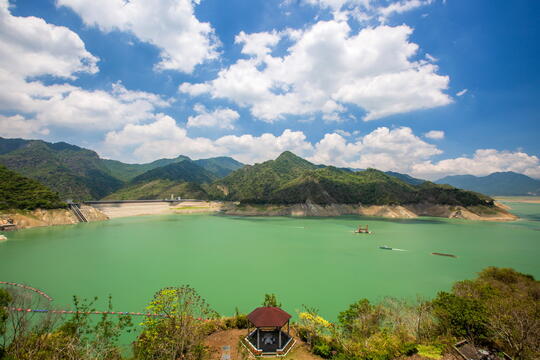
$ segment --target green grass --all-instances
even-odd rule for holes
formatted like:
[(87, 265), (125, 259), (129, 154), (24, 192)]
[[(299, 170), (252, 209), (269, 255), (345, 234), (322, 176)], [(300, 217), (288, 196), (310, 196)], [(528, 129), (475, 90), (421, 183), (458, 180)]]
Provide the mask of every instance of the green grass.
[(430, 345), (418, 345), (417, 347), (418, 351), (418, 355), (428, 358), (436, 360), (438, 360), (442, 359), (443, 348), (442, 346)]

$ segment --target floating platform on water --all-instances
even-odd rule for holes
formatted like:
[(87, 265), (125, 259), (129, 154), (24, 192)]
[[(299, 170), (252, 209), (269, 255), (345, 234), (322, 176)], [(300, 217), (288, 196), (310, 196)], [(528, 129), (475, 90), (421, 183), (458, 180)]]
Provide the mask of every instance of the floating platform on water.
[(457, 256), (456, 255), (444, 253), (432, 252), (432, 255), (444, 256), (448, 257), (457, 258)]

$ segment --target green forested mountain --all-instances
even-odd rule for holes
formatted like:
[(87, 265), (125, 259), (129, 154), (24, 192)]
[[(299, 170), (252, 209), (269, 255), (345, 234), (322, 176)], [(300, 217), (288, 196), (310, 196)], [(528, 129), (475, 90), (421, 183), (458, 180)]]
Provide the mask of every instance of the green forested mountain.
[(498, 172), (482, 177), (478, 177), (470, 175), (464, 175), (448, 176), (436, 181), (439, 184), (448, 184), (460, 188), (492, 195), (507, 196), (515, 196), (540, 195), (540, 180), (536, 180), (525, 175), (512, 172)]
[(415, 178), (409, 175), (391, 171), (386, 171), (385, 174), (398, 178), (403, 181), (412, 185), (419, 185), (425, 182), (426, 180)]
[(207, 184), (217, 179), (216, 175), (188, 160), (170, 164), (150, 170), (134, 178), (121, 189), (107, 196), (106, 199), (124, 200), (127, 199), (161, 199), (168, 198), (172, 195), (175, 197), (203, 199), (207, 199), (209, 197), (200, 184)]
[(230, 157), (217, 157), (213, 158), (195, 160), (194, 163), (203, 168), (207, 170), (215, 175), (220, 178), (228, 175), (234, 171), (241, 168), (245, 165), (239, 162), (234, 159)]
[(0, 137), (0, 163), (10, 169), (40, 182), (58, 193), (62, 199), (72, 199), (79, 200), (98, 199), (116, 190), (121, 187), (123, 182), (111, 176), (107, 168), (103, 164), (96, 152), (62, 142), (53, 144), (38, 140), (4, 139)]
[(303, 203), (309, 201), (320, 204), (354, 204), (358, 203), (367, 204), (401, 204), (427, 202), (428, 203), (469, 206), (474, 205), (492, 205), (492, 200), (482, 195), (446, 186), (437, 185), (426, 181), (420, 185), (413, 185), (374, 169), (370, 169), (363, 171), (353, 172), (331, 167), (319, 167), (289, 152), (285, 152), (276, 159), (252, 166), (247, 166), (214, 183), (210, 190), (210, 196), (231, 200), (240, 201), (246, 203), (273, 203), (280, 204)]
[(251, 166), (245, 166), (231, 158), (221, 157), (193, 161), (184, 155), (173, 159), (162, 159), (146, 164), (127, 164), (117, 161), (100, 159), (95, 152), (65, 143), (49, 143), (37, 140), (7, 139), (0, 138), (0, 163), (10, 169), (43, 183), (59, 194), (61, 199), (87, 200), (92, 199), (150, 199), (167, 198), (172, 195), (187, 198), (235, 200), (247, 203), (270, 203), (289, 204), (310, 201), (321, 204), (339, 203), (348, 204), (400, 204), (424, 202), (455, 205), (471, 205), (490, 204), (492, 200), (482, 195), (428, 182), (417, 183), (416, 179), (398, 174), (394, 176), (372, 169), (357, 171), (313, 164), (289, 152), (285, 152), (276, 159)]
[[(89, 150), (65, 143), (50, 143), (38, 140), (8, 139), (0, 138), (0, 163), (8, 168), (38, 181), (48, 186), (59, 194), (62, 199), (86, 200), (95, 199), (100, 199), (126, 186), (133, 187), (131, 181), (137, 177), (139, 183), (154, 180), (173, 180), (174, 184), (165, 186), (164, 182), (153, 184), (157, 186), (151, 193), (153, 194), (168, 187), (177, 185), (181, 182), (189, 181), (197, 183), (210, 182), (228, 174), (244, 165), (229, 157), (222, 157), (198, 160), (192, 161), (189, 157), (181, 155), (172, 159), (160, 159), (150, 163), (140, 164), (129, 164), (114, 160), (101, 159), (94, 151)], [(183, 165), (177, 168), (167, 166), (182, 162), (192, 163), (190, 165)], [(197, 193), (190, 190), (184, 190), (184, 194)], [(146, 190), (151, 188), (146, 186)]]
[(142, 174), (150, 170), (160, 167), (179, 162), (186, 160), (190, 160), (190, 158), (186, 156), (181, 155), (177, 157), (172, 159), (160, 159), (150, 163), (140, 164), (129, 164), (114, 160), (102, 159), (103, 163), (109, 171), (111, 175), (123, 181), (127, 182), (131, 180), (137, 176)]
[(189, 157), (182, 155), (171, 159), (160, 159), (150, 163), (140, 164), (129, 164), (114, 160), (102, 160), (104, 164), (112, 175), (118, 179), (127, 182), (131, 181), (134, 178), (146, 172), (157, 168), (184, 161), (184, 160), (191, 161), (197, 165), (207, 170), (218, 177), (223, 177), (245, 165), (229, 157), (220, 157), (196, 160), (191, 160)]
[(190, 182), (202, 184), (203, 183), (209, 183), (217, 179), (217, 178), (214, 174), (190, 161), (183, 161), (171, 164), (150, 170), (132, 179), (131, 183), (136, 184), (156, 180), (161, 180), (161, 179), (179, 182)]
[(203, 200), (208, 199), (208, 194), (199, 183), (181, 182), (162, 179), (151, 180), (151, 181), (126, 185), (126, 186), (104, 198), (104, 200), (141, 200), (168, 199), (172, 196), (187, 199), (198, 199)]
[(50, 189), (36, 181), (18, 174), (10, 170), (0, 164), (0, 210), (15, 209), (26, 209), (30, 210), (38, 208), (48, 209), (64, 207), (65, 205), (57, 194)]

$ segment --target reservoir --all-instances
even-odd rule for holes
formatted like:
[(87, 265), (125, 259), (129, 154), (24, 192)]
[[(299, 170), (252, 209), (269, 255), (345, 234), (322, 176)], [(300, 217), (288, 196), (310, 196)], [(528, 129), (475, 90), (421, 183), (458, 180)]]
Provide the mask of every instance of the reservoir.
[[(483, 222), (425, 217), (413, 220), (395, 220), (349, 216), (332, 218), (236, 217), (213, 215), (172, 215), (132, 217), (94, 223), (31, 229), (6, 233), (10, 240), (0, 243), (0, 280), (27, 284), (43, 291), (54, 298), (54, 307), (68, 309), (73, 295), (89, 299), (98, 296), (102, 301), (96, 306), (99, 311), (110, 293), (116, 311), (142, 312), (157, 290), (169, 286), (192, 285), (221, 315), (232, 315), (237, 307), (242, 312), (248, 312), (261, 304), (265, 293), (275, 293), (285, 309), (293, 314), (305, 304), (319, 309), (321, 315), (332, 320), (351, 303), (361, 298), (377, 301), (386, 296), (401, 297), (413, 300), (418, 296), (431, 298), (439, 291), (450, 289), (453, 282), (475, 277), (477, 272), (488, 266), (511, 267), (540, 279), (540, 204), (507, 203), (521, 219), (513, 222)], [(354, 229), (367, 224), (372, 234), (353, 234)], [(434, 256), (433, 252), (456, 255), (458, 257)], [(395, 250), (384, 250), (380, 246), (388, 246)]]

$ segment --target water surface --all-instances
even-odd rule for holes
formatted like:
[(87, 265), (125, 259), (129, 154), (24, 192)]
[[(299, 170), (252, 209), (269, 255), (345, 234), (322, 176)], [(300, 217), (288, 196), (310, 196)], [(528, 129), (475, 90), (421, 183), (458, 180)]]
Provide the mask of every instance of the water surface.
[[(376, 301), (387, 295), (414, 299), (418, 295), (431, 298), (440, 290), (449, 290), (454, 281), (475, 277), (477, 272), (488, 266), (511, 267), (540, 278), (540, 204), (509, 203), (515, 213), (523, 217), (519, 221), (504, 223), (479, 222), (433, 218), (402, 220), (350, 217), (324, 218), (244, 217), (167, 215), (124, 218), (105, 222), (32, 229), (8, 233), (9, 241), (0, 244), (0, 280), (25, 283), (41, 289), (54, 298), (57, 307), (70, 304), (72, 295), (106, 298), (111, 293), (117, 311), (142, 311), (155, 292), (162, 287), (188, 284), (196, 288), (217, 311), (224, 315), (233, 314), (235, 307), (247, 313), (260, 304), (265, 293), (276, 293), (286, 309), (293, 313), (304, 304), (317, 307), (323, 316), (333, 319), (352, 302), (364, 297)], [(351, 233), (360, 224), (368, 224), (373, 235), (360, 235)], [(432, 252), (456, 254), (457, 258), (434, 256)], [(407, 251), (380, 250), (382, 244)]]

